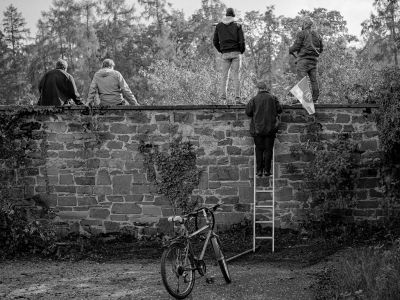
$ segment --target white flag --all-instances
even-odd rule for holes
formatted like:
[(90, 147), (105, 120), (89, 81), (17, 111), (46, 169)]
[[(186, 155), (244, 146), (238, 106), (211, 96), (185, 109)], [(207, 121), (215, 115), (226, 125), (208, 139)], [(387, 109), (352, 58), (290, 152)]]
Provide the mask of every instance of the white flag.
[(312, 99), (312, 95), (310, 87), (308, 80), (308, 79), (305, 75), (290, 91), (300, 102), (304, 108), (305, 109), (306, 109), (309, 114), (314, 114), (315, 112), (314, 104)]

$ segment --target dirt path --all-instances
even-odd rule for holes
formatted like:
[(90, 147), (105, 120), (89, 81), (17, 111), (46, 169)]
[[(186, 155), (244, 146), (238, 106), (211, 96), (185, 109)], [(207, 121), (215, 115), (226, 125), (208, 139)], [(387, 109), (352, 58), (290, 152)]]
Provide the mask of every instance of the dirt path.
[[(98, 263), (90, 261), (68, 262), (41, 261), (9, 261), (0, 263), (0, 299), (141, 299), (171, 299), (162, 285), (159, 269), (159, 261), (153, 260), (143, 260), (135, 262), (116, 262)], [(211, 262), (207, 262), (208, 269), (207, 273), (215, 277), (214, 283), (207, 284), (204, 277), (197, 279), (194, 289), (188, 299), (294, 299), (298, 300), (314, 298), (309, 288), (315, 279), (314, 274), (320, 267), (316, 266), (303, 268), (296, 266), (271, 264), (266, 262), (248, 261), (243, 260), (230, 262), (229, 266), (233, 281), (230, 285), (226, 285), (217, 266)]]

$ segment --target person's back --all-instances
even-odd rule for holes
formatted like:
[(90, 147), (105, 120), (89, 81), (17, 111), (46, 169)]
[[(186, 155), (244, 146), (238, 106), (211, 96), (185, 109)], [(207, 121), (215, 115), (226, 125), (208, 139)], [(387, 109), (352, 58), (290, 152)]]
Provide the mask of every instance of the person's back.
[(252, 118), (250, 124), (250, 134), (253, 136), (263, 136), (274, 135), (276, 132), (276, 118), (282, 111), (282, 109), (277, 98), (265, 90), (261, 90), (255, 97), (253, 97), (250, 101), (246, 107), (246, 114)]
[(107, 59), (103, 61), (103, 65), (101, 69), (95, 73), (91, 84), (89, 90), (88, 99), (88, 103), (95, 102), (95, 95), (98, 94), (100, 100), (100, 104), (109, 106), (120, 105), (125, 105), (126, 103), (124, 96), (129, 103), (134, 105), (138, 105), (136, 99), (132, 93), (120, 72), (114, 70), (114, 63), (111, 59)]
[(120, 78), (122, 76), (118, 71), (111, 69), (103, 68), (94, 74), (94, 79), (97, 83), (100, 100), (103, 105), (115, 105), (120, 104), (123, 100), (123, 98), (119, 84)]
[(51, 106), (53, 105), (58, 106), (62, 105), (66, 103), (71, 99), (77, 104), (82, 104), (80, 96), (77, 90), (72, 76), (65, 71), (67, 67), (66, 62), (62, 60), (58, 60), (56, 64), (56, 69), (50, 71), (45, 74), (41, 80), (39, 84), (40, 99), (38, 104), (44, 106)]

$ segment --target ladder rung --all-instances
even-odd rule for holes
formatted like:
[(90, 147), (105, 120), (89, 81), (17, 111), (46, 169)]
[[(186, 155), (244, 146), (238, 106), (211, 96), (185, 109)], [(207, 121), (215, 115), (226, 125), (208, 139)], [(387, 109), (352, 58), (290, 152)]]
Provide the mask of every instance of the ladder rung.
[(257, 239), (273, 239), (273, 237), (254, 237)]
[(273, 221), (256, 221), (254, 222), (258, 223), (266, 224), (271, 223), (272, 225)]
[(256, 190), (256, 192), (273, 192), (273, 189), (269, 189), (267, 190)]
[(272, 205), (259, 205), (257, 206), (256, 204), (255, 208), (274, 208), (274, 206)]

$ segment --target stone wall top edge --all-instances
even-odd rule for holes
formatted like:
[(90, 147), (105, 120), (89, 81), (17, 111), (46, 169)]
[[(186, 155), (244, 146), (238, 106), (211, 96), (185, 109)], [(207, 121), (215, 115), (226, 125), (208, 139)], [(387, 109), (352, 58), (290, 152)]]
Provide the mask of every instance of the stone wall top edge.
[[(246, 107), (243, 105), (165, 105), (163, 106), (121, 106), (99, 107), (93, 108), (94, 110), (107, 111), (149, 111), (153, 110), (176, 111), (195, 110), (204, 109), (218, 110), (229, 109), (238, 110), (242, 110)], [(77, 110), (80, 111), (87, 109), (86, 107), (78, 106), (59, 107), (47, 106), (20, 106), (0, 105), (0, 111), (9, 111), (18, 109), (24, 109), (24, 108), (36, 111), (46, 110), (55, 108), (60, 109), (63, 111)], [(343, 109), (347, 108), (352, 109), (360, 109), (371, 108), (376, 109), (380, 106), (376, 104), (316, 104), (315, 106), (316, 110), (323, 109), (321, 110), (332, 109)], [(302, 106), (299, 104), (294, 105), (283, 105), (284, 110), (303, 110)]]

